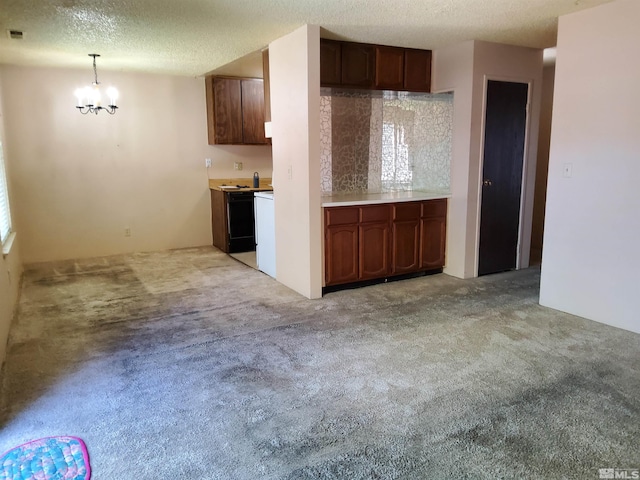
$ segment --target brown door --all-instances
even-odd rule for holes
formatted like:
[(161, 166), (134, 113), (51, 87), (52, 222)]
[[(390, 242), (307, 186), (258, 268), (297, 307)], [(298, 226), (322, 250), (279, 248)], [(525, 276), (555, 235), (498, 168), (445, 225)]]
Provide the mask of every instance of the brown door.
[(524, 151), (526, 126), (528, 85), (521, 83), (494, 81), (488, 81), (486, 106), (484, 157), (482, 188), (478, 274), (482, 275), (509, 270), (516, 268)]

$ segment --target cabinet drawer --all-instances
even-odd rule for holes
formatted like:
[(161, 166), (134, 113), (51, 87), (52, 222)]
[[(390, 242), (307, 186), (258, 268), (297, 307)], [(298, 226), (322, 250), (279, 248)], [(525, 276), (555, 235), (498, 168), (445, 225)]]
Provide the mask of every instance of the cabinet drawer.
[(422, 217), (446, 217), (447, 205), (447, 199), (439, 199), (437, 200), (431, 200), (422, 202)]
[(390, 209), (389, 205), (377, 205), (373, 206), (360, 207), (360, 223), (373, 222), (388, 222), (390, 218)]
[(326, 226), (342, 225), (349, 224), (357, 224), (359, 219), (359, 207), (336, 207), (334, 208), (329, 208), (325, 209)]
[(402, 221), (419, 219), (421, 212), (421, 202), (404, 202), (404, 203), (393, 204), (393, 221)]

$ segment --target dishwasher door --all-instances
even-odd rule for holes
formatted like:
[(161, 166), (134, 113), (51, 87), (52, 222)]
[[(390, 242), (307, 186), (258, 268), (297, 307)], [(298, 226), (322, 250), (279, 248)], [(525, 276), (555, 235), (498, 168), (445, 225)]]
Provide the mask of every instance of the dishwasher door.
[(275, 229), (273, 192), (260, 192), (255, 194), (254, 200), (255, 204), (256, 256), (257, 264), (259, 270), (274, 278), (276, 277)]

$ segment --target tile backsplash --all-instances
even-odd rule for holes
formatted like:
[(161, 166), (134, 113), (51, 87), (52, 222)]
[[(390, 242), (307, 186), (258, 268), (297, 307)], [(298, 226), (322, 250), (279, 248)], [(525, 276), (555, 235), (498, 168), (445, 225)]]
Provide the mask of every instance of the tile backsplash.
[(453, 103), (453, 94), (413, 94), (389, 92), (323, 92), (321, 99), (321, 178), (323, 194), (354, 192), (376, 193), (389, 191), (410, 190), (449, 191)]

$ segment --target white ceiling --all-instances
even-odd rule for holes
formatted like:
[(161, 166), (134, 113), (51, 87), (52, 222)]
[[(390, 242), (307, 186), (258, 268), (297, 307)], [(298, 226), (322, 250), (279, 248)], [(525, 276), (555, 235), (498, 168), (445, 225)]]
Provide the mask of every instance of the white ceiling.
[[(98, 69), (147, 72), (197, 76), (216, 70), (225, 73), (259, 63), (257, 52), (274, 40), (307, 23), (321, 25), (323, 37), (398, 46), (431, 49), (473, 39), (540, 48), (555, 46), (558, 16), (606, 3), (612, 0), (0, 0), (0, 63), (7, 64), (91, 68), (89, 53), (99, 53)], [(6, 30), (20, 30), (24, 32), (23, 40), (10, 39)], [(246, 59), (227, 66), (231, 62), (248, 55)]]

